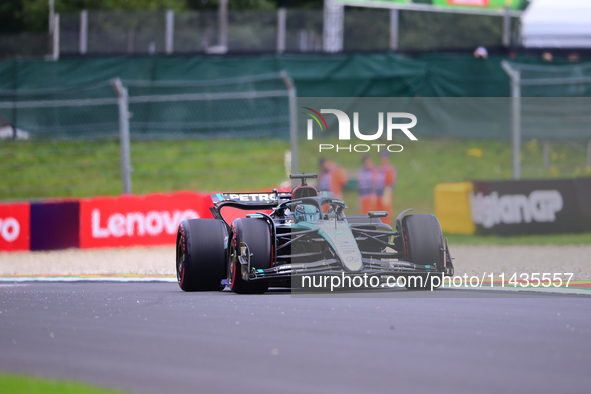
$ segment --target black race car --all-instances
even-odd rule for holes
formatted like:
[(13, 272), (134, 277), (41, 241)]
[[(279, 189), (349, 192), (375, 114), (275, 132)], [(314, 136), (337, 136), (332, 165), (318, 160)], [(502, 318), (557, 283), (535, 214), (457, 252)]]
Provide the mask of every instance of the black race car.
[[(396, 230), (380, 221), (388, 212), (370, 212), (366, 215), (345, 215), (346, 203), (327, 192), (319, 192), (305, 181), (309, 178), (316, 178), (316, 174), (291, 175), (291, 179), (301, 179), (301, 185), (288, 192), (244, 193), (220, 193), (211, 195), (215, 207), (210, 208), (214, 219), (186, 219), (179, 225), (176, 247), (176, 269), (179, 286), (185, 291), (200, 291), (223, 290), (226, 284), (236, 293), (264, 293), (271, 286), (293, 287), (302, 285), (302, 278), (341, 276), (353, 277), (363, 276), (367, 288), (367, 277), (372, 278), (371, 284), (397, 281), (410, 289), (433, 288), (433, 283), (429, 278), (453, 275), (453, 265), (447, 242), (443, 237), (438, 219), (432, 214), (407, 214), (411, 209), (401, 212), (396, 219)], [(224, 209), (236, 208), (255, 212), (229, 223), (223, 217)]]

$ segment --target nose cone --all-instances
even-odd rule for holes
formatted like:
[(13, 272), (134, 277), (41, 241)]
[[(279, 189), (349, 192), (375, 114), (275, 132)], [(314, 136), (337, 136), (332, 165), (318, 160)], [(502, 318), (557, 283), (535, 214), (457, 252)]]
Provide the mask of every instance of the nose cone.
[(353, 272), (360, 271), (363, 267), (361, 254), (356, 241), (351, 231), (346, 223), (342, 222), (336, 222), (336, 227), (334, 221), (324, 221), (318, 225), (322, 230), (318, 232), (331, 243), (337, 255), (347, 270)]

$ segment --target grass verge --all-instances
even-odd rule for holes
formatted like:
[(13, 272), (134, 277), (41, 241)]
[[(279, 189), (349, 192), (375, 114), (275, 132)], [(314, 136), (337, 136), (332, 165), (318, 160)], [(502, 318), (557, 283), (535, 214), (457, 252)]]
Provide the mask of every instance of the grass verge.
[[(132, 184), (134, 194), (188, 190), (207, 192), (226, 190), (259, 190), (274, 187), (286, 178), (284, 156), (290, 141), (275, 139), (219, 140), (131, 141)], [(0, 140), (0, 200), (77, 197), (86, 197), (100, 195), (119, 195), (122, 191), (119, 145), (117, 141), (71, 141), (45, 142)], [(509, 142), (470, 140), (422, 140), (415, 142), (404, 141), (404, 152), (391, 154), (391, 161), (397, 169), (398, 177), (395, 195), (395, 211), (412, 206), (416, 212), (433, 212), (433, 189), (437, 183), (511, 178), (511, 148)], [(534, 140), (524, 144), (522, 159), (522, 177), (539, 179), (590, 176), (591, 168), (586, 167), (586, 153), (583, 145), (552, 145), (550, 167), (545, 169), (541, 145)], [(318, 158), (323, 156), (334, 160), (354, 176), (361, 163), (361, 152), (318, 153), (318, 144), (313, 141), (302, 141), (300, 145), (300, 171), (318, 172)], [(357, 205), (356, 190), (350, 190), (346, 195), (349, 206), (354, 210)], [(371, 157), (378, 163), (378, 152), (372, 152)]]
[(22, 375), (0, 374), (0, 393), (5, 394), (123, 394), (123, 392), (107, 389), (76, 382), (57, 380), (48, 380)]

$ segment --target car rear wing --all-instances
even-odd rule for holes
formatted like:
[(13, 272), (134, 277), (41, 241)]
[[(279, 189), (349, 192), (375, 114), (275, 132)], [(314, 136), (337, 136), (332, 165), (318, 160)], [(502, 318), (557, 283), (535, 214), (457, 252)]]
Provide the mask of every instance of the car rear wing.
[(248, 193), (240, 192), (215, 193), (211, 195), (212, 201), (214, 205), (210, 210), (214, 218), (224, 221), (229, 227), (229, 225), (223, 217), (221, 213), (222, 208), (235, 208), (248, 211), (266, 211), (270, 212), (274, 207), (278, 206), (281, 201), (291, 199), (291, 193), (285, 192), (278, 192), (276, 188), (271, 192)]
[(281, 200), (291, 199), (291, 193), (287, 192), (279, 192), (275, 189), (274, 191), (270, 192), (247, 193), (243, 192), (229, 192), (212, 194), (211, 197), (214, 204), (215, 205), (222, 203), (230, 202), (247, 206), (252, 205), (256, 206), (265, 205), (273, 206), (278, 205)]

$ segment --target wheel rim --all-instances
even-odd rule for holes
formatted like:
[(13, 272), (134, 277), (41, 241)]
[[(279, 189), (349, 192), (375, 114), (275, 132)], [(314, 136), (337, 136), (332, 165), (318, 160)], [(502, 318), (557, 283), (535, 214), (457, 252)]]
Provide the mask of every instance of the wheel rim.
[(183, 264), (185, 256), (183, 251), (182, 248), (182, 237), (181, 235), (178, 239), (177, 246), (177, 254), (176, 252), (177, 258), (176, 266), (177, 270), (177, 280), (179, 284), (182, 282), (182, 278)]
[(236, 263), (234, 259), (230, 258), (229, 264), (228, 281), (228, 286), (232, 289), (234, 288), (236, 280), (235, 281), (236, 269)]
[(230, 251), (228, 268), (228, 272), (227, 276), (228, 280), (228, 285), (232, 290), (235, 284), (235, 278), (236, 262), (234, 256), (235, 254), (234, 241), (232, 241), (230, 247)]

